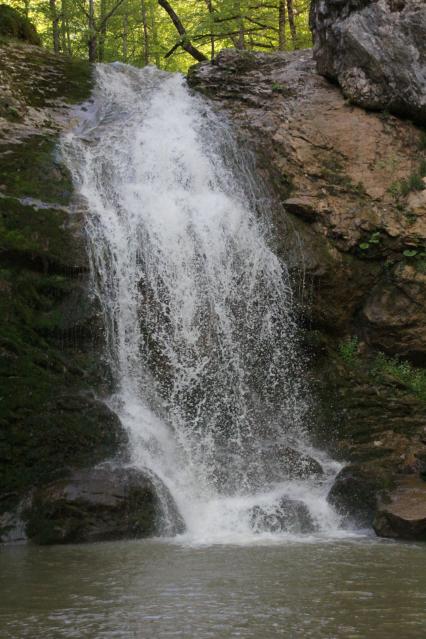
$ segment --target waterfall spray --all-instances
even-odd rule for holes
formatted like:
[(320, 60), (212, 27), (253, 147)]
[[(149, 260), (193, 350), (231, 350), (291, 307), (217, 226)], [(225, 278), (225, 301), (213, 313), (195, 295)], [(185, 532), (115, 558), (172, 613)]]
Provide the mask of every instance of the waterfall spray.
[(202, 97), (191, 94), (180, 74), (169, 74), (149, 66), (142, 70), (119, 64), (97, 66), (93, 102), (76, 128), (64, 137), (63, 151), (77, 188), (87, 203), (87, 231), (94, 294), (98, 297), (104, 320), (107, 357), (117, 388), (110, 402), (129, 434), (131, 463), (154, 473), (167, 485), (185, 519), (188, 540), (199, 541), (231, 541), (306, 532), (336, 532), (340, 521), (326, 501), (327, 487), (339, 466), (309, 445), (310, 395), (298, 350), (291, 289), (286, 268), (270, 248), (266, 205), (259, 193), (244, 154), (238, 151), (229, 128)]

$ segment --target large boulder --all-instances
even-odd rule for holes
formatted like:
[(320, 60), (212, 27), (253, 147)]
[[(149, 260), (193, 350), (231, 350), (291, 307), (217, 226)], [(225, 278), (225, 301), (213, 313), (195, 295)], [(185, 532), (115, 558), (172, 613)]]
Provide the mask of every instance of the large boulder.
[(399, 263), (389, 272), (388, 277), (373, 286), (361, 312), (363, 327), (369, 343), (373, 344), (375, 348), (389, 353), (396, 352), (422, 364), (425, 360), (426, 346), (426, 309), (425, 305), (426, 293), (426, 273), (417, 268), (415, 264)]
[[(273, 485), (288, 481), (306, 480), (310, 479), (321, 480), (325, 474), (321, 465), (315, 458), (288, 445), (276, 443), (259, 446), (254, 456), (246, 456), (243, 472), (246, 483), (253, 490), (263, 490)], [(236, 473), (234, 466), (229, 464), (231, 453), (225, 450), (220, 450), (216, 457), (216, 465), (212, 474), (212, 478), (218, 490), (222, 492), (227, 490), (231, 492), (238, 488), (239, 477)]]
[(312, 0), (310, 21), (314, 40), (314, 56), (320, 73), (338, 82), (345, 96), (354, 103), (369, 109), (383, 109), (411, 118), (421, 124), (426, 124), (426, 5), (423, 0)]
[(390, 503), (382, 505), (375, 518), (373, 526), (377, 535), (384, 537), (412, 540), (426, 541), (426, 483), (417, 477), (408, 477), (401, 480), (395, 491), (391, 494)]
[(23, 512), (23, 518), (26, 523), (26, 536), (32, 541), (39, 544), (52, 544), (86, 542), (148, 537), (157, 534), (173, 535), (184, 531), (184, 525), (173, 499), (164, 484), (156, 477), (150, 473), (131, 468), (117, 468), (107, 466), (94, 469), (75, 471), (69, 479), (54, 482), (36, 491), (32, 498), (30, 506)]
[(380, 477), (371, 469), (361, 464), (350, 464), (342, 469), (337, 476), (331, 488), (327, 498), (329, 502), (350, 525), (371, 526), (377, 509), (377, 504), (382, 486), (380, 481)]

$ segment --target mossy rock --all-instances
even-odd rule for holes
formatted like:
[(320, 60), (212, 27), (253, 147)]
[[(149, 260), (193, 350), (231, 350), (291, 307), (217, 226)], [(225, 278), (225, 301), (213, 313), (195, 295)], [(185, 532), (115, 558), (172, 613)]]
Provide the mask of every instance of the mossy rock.
[[(30, 198), (40, 200), (44, 202), (59, 204), (69, 204), (73, 188), (71, 178), (67, 170), (61, 162), (57, 152), (57, 140), (55, 136), (34, 135), (26, 139), (24, 143), (8, 145), (7, 154), (2, 161), (0, 169), (0, 183), (5, 189), (7, 194), (16, 198)], [(12, 202), (8, 201), (8, 206), (12, 208)], [(4, 202), (1, 210), (5, 209)]]
[[(102, 326), (98, 320), (99, 310), (89, 294), (88, 263), (81, 214), (72, 211), (73, 187), (71, 177), (60, 156), (58, 135), (65, 104), (88, 99), (92, 85), (92, 70), (88, 64), (52, 54), (38, 47), (9, 40), (0, 47), (0, 71), (8, 89), (8, 100), (20, 107), (20, 119), (26, 126), (24, 135), (7, 109), (2, 121), (5, 137), (2, 142), (0, 167), (0, 512), (11, 511), (28, 492), (68, 475), (72, 469), (90, 466), (119, 454), (126, 443), (126, 435), (117, 416), (99, 399), (111, 391), (110, 374), (102, 359)], [(52, 109), (59, 107), (61, 116), (56, 124), (52, 120)], [(34, 110), (27, 107), (37, 107), (36, 121), (26, 120)]]
[(34, 26), (26, 17), (10, 6), (5, 4), (0, 4), (0, 37), (12, 38), (24, 41), (34, 45), (40, 45), (41, 41)]

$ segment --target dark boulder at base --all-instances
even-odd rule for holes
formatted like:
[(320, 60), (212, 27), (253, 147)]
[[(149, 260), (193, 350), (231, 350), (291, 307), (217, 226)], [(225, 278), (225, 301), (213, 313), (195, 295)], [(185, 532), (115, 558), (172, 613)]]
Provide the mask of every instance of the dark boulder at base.
[(331, 488), (327, 498), (329, 502), (349, 523), (364, 526), (371, 526), (377, 509), (378, 499), (383, 488), (383, 479), (378, 471), (377, 475), (373, 469), (361, 464), (350, 464), (342, 469), (337, 476)]
[(397, 114), (409, 117), (421, 124), (426, 124), (426, 3), (422, 0), (312, 0), (310, 20), (314, 41), (314, 55), (319, 73), (337, 81), (346, 97), (359, 106), (372, 109), (384, 109)]
[(374, 520), (373, 526), (377, 535), (383, 537), (422, 541), (426, 541), (426, 482), (422, 481), (418, 476), (403, 478), (391, 496), (390, 503), (382, 505)]
[(75, 471), (69, 479), (54, 482), (40, 489), (34, 494), (31, 505), (24, 514), (28, 539), (39, 544), (52, 544), (86, 542), (148, 537), (158, 534), (174, 535), (184, 531), (183, 521), (169, 492), (162, 482), (150, 473), (131, 468), (116, 468), (106, 466), (87, 470)]
[(275, 507), (271, 508), (265, 508), (261, 506), (255, 506), (251, 509), (250, 518), (251, 527), (257, 532), (268, 532), (272, 533), (285, 532), (296, 534), (305, 534), (314, 532), (316, 527), (307, 507), (303, 502), (286, 497), (283, 497)]

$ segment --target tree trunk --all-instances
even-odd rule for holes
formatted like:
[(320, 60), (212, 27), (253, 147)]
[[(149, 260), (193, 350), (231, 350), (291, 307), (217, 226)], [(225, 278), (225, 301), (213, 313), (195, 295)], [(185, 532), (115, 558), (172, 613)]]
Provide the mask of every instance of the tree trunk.
[(54, 51), (56, 54), (60, 53), (60, 32), (59, 25), (60, 17), (58, 14), (56, 6), (56, 0), (49, 0), (50, 12), (51, 19), (52, 23), (53, 47)]
[(210, 28), (211, 34), (210, 38), (211, 50), (211, 54), (210, 56), (212, 61), (213, 61), (215, 54), (215, 46), (214, 25), (213, 15), (214, 11), (212, 1), (213, 0), (205, 0), (206, 4), (211, 20)]
[(187, 38), (187, 33), (180, 19), (167, 0), (158, 0), (159, 5), (167, 12), (180, 36), (181, 36), (180, 41), (167, 53), (165, 57), (168, 57), (180, 46), (195, 59), (200, 62), (207, 61), (207, 57), (193, 45)]
[(241, 10), (241, 4), (240, 0), (236, 0), (235, 5), (235, 12), (238, 16), (237, 20), (238, 24), (238, 36), (235, 42), (235, 45), (238, 50), (245, 50), (245, 36), (244, 21)]
[(69, 7), (68, 0), (61, 0), (61, 25), (62, 47), (62, 51), (70, 56), (72, 55), (71, 38), (69, 24)]
[(298, 48), (297, 37), (297, 33), (294, 16), (293, 4), (293, 0), (287, 0), (288, 17), (291, 35), (292, 40), (293, 48), (296, 49)]
[(151, 29), (151, 33), (155, 63), (157, 67), (160, 67), (161, 62), (160, 55), (158, 38), (157, 25), (155, 17), (154, 0), (149, 0), (149, 17)]
[(126, 10), (123, 15), (123, 21), (122, 52), (122, 57), (124, 62), (127, 63), (128, 57), (128, 15), (127, 10)]
[(71, 36), (70, 34), (69, 21), (68, 17), (66, 17), (66, 18), (65, 28), (66, 30), (66, 35), (67, 47), (66, 49), (69, 56), (72, 56)]
[(146, 0), (141, 0), (141, 11), (143, 30), (143, 62), (144, 66), (149, 65), (149, 39), (148, 30), (147, 15)]
[(278, 31), (278, 36), (279, 40), (278, 44), (278, 48), (280, 51), (284, 51), (286, 46), (286, 33), (285, 29), (286, 25), (286, 11), (285, 0), (280, 0), (279, 3)]
[(97, 51), (97, 58), (99, 62), (103, 62), (105, 57), (105, 50), (106, 28), (106, 24), (105, 17), (107, 10), (106, 0), (101, 0), (100, 5), (100, 22), (101, 26), (99, 32)]
[(95, 13), (94, 0), (89, 0), (88, 26), (89, 30), (88, 47), (88, 53), (90, 63), (95, 63), (97, 59), (97, 33), (95, 21)]

